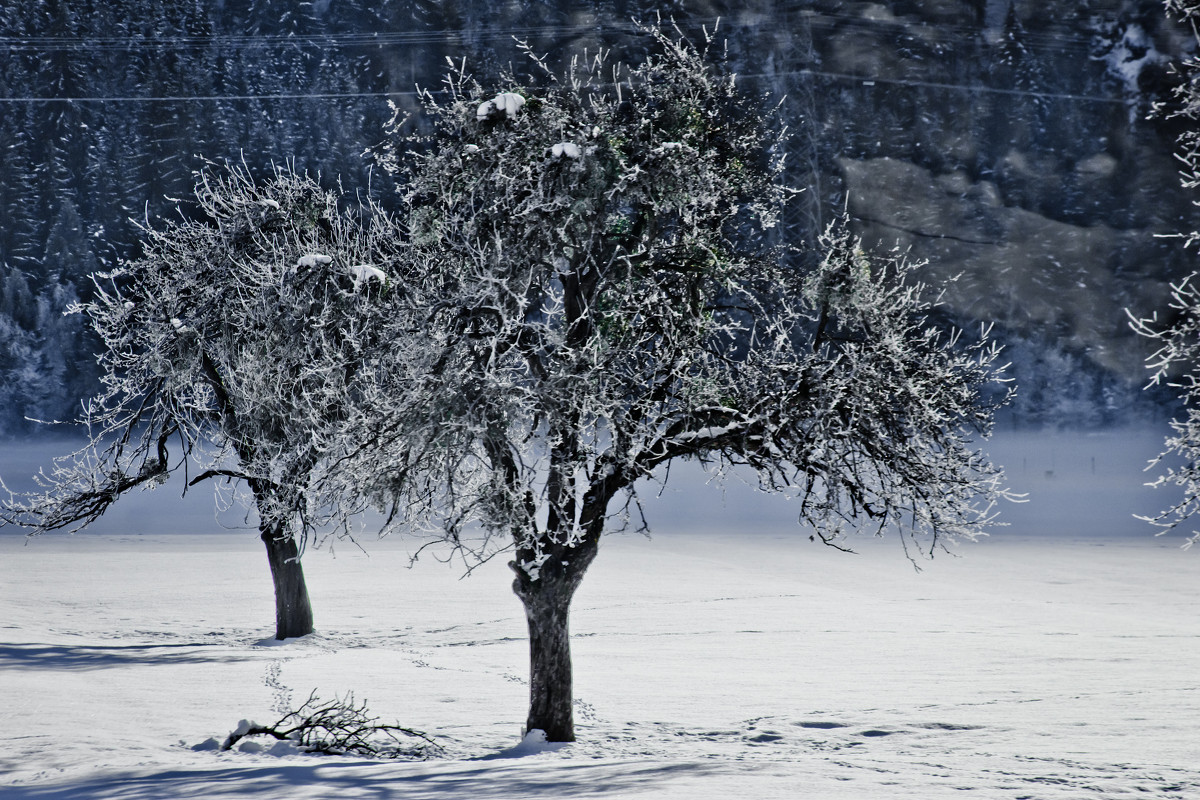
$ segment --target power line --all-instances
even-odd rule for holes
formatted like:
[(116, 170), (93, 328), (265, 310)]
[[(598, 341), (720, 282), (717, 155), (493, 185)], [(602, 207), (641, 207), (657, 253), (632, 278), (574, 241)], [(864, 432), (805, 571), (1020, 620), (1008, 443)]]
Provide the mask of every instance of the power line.
[(0, 103), (27, 103), (32, 104), (71, 103), (157, 103), (277, 100), (336, 99), (403, 96), (415, 97), (420, 93), (414, 91), (380, 92), (310, 93), (282, 94), (225, 95), (169, 96), (42, 97), (16, 97), (8, 98), (0, 97)]
[[(561, 36), (596, 30), (598, 26), (575, 25), (571, 26), (545, 26), (473, 32), (461, 30), (371, 33), (345, 33), (266, 35), (232, 35), (157, 37), (0, 37), (0, 47), (6, 47), (12, 52), (31, 52), (35, 53), (152, 50), (191, 50), (208, 48), (225, 49), (264, 49), (280, 47), (314, 47), (324, 49), (339, 47), (379, 47), (392, 45), (434, 44), (460, 41), (466, 38), (506, 38), (535, 35)], [(614, 31), (622, 28), (605, 26)]]
[[(781, 72), (739, 73), (742, 78), (763, 79), (798, 77), (816, 77), (853, 83), (866, 87), (878, 85), (916, 87), (968, 93), (994, 94), (1042, 99), (1122, 105), (1136, 104), (1136, 99), (1106, 96), (1000, 88), (977, 84), (966, 84), (850, 74), (805, 68)], [(0, 97), (0, 103), (50, 104), (55, 103), (167, 103), (278, 100), (343, 99), (397, 97), (416, 97), (420, 94), (417, 90), (398, 91), (259, 94), (176, 96), (125, 96), (29, 97)]]
[[(0, 47), (7, 46), (10, 51), (72, 51), (154, 49), (159, 50), (207, 47), (264, 48), (279, 47), (317, 47), (322, 49), (442, 43), (472, 38), (519, 38), (523, 36), (566, 36), (583, 33), (615, 33), (636, 31), (634, 23), (580, 23), (568, 25), (540, 25), (506, 28), (487, 27), (479, 31), (448, 29), (420, 31), (357, 33), (346, 32), (305, 35), (224, 35), (157, 37), (0, 37)], [(910, 20), (802, 10), (769, 16), (749, 22), (725, 23), (725, 29), (795, 29), (790, 23), (801, 23), (810, 29), (875, 31), (883, 27), (918, 33), (930, 30), (953, 35), (966, 42), (986, 32), (975, 25), (914, 23)], [(143, 96), (139, 95), (54, 97), (0, 97), (0, 103), (14, 104), (85, 103), (169, 103), (243, 101), (330, 100), (381, 97), (414, 97), (417, 91), (366, 92), (305, 92), (264, 94)], [(908, 86), (959, 92), (994, 94), (1069, 101), (1127, 105), (1136, 101), (1106, 96), (1001, 88), (982, 85), (858, 75), (807, 68), (775, 73), (760, 73), (745, 76), (767, 78), (810, 76), (865, 85)], [(1049, 32), (1023, 32), (1020, 42), (1093, 52), (1095, 37)], [(690, 29), (717, 30), (718, 18), (685, 20), (683, 24)]]
[[(859, 83), (866, 86), (879, 85), (897, 85), (939, 89), (969, 93), (973, 92), (1080, 102), (1090, 102), (1121, 105), (1130, 105), (1138, 102), (1133, 97), (1125, 99), (1105, 96), (1009, 89), (980, 85), (947, 83), (943, 82), (861, 76), (817, 70), (803, 69), (787, 74), (792, 75), (809, 75)], [(769, 77), (769, 73), (760, 73), (749, 77)]]

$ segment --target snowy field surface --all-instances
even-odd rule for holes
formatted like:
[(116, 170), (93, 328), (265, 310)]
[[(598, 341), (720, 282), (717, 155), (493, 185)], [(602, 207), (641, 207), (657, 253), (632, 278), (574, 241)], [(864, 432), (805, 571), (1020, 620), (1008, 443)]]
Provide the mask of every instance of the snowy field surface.
[[(425, 557), (409, 570), (409, 542), (393, 540), (310, 550), (304, 562), (319, 633), (273, 645), (273, 608), (264, 552), (252, 531), (220, 529), (205, 491), (180, 502), (170, 487), (130, 499), (94, 532), (26, 539), (11, 530), (0, 531), (0, 798), (126, 800), (149, 798), (921, 798), (1200, 798), (1200, 548), (1180, 551), (1181, 536), (1155, 538), (1130, 513), (1154, 511), (1168, 496), (1138, 486), (1155, 434), (1002, 435), (992, 449), (1031, 502), (1004, 509), (1012, 526), (912, 569), (895, 537), (856, 542), (857, 556), (814, 544), (793, 523), (790, 505), (731, 484), (724, 493), (685, 469), (672, 478), (673, 489), (646, 504), (655, 536), (610, 535), (575, 600), (572, 623), (579, 741), (558, 750), (516, 750), (527, 701), (525, 624), (501, 559), (462, 579), (462, 568)], [(247, 719), (271, 723), (315, 690), (325, 698), (351, 691), (383, 719), (428, 732), (446, 748), (445, 757), (416, 763), (203, 749)], [(0, 469), (7, 482), (47, 457), (46, 448), (3, 444)]]

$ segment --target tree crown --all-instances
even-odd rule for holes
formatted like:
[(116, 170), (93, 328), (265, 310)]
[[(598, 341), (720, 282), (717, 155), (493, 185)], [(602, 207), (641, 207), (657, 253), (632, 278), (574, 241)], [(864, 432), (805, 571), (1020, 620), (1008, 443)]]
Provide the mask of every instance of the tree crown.
[(1003, 494), (996, 470), (967, 446), (970, 433), (989, 429), (993, 405), (982, 393), (992, 379), (998, 351), (985, 340), (966, 348), (928, 321), (934, 303), (902, 257), (869, 258), (845, 229), (834, 227), (819, 245), (822, 258), (813, 270), (784, 266), (772, 237), (780, 208), (792, 192), (779, 183), (781, 130), (692, 44), (654, 28), (655, 53), (638, 67), (613, 66), (604, 52), (574, 60), (561, 78), (543, 68), (535, 89), (508, 77), (488, 90), (459, 70), (449, 76), (443, 94), (424, 93), (432, 136), (403, 138), (389, 163), (405, 175), (408, 233), (422, 312), (404, 318), (412, 344), (389, 372), (396, 388), (359, 420), (363, 431), (350, 438), (375, 444), (336, 462), (340, 468), (366, 457), (335, 484), (389, 499), (399, 520), (428, 525), (457, 542), (470, 524), (514, 536), (520, 568), (530, 580), (554, 568), (554, 548), (596, 539), (609, 516), (609, 501), (674, 458), (700, 458), (718, 469), (739, 464), (756, 470), (764, 487), (803, 494), (801, 517), (832, 541), (846, 521), (901, 522), (932, 535), (973, 534), (991, 519), (990, 501)]
[[(121, 492), (166, 481), (168, 474), (190, 463), (200, 470), (191, 483), (210, 477), (238, 478), (250, 487), (260, 519), (307, 529), (303, 474), (318, 458), (308, 438), (314, 426), (338, 417), (335, 388), (348, 392), (365, 338), (366, 311), (385, 290), (386, 272), (361, 260), (386, 257), (378, 245), (380, 225), (364, 226), (339, 207), (340, 195), (321, 188), (316, 180), (282, 168), (260, 184), (242, 167), (202, 171), (197, 178), (195, 211), (178, 220), (144, 228), (144, 253), (115, 270), (97, 274), (95, 298), (72, 309), (86, 316), (100, 337), (103, 391), (86, 405), (83, 418), (91, 439), (85, 448), (59, 460), (43, 481), (44, 492), (12, 507), (10, 515), (38, 530), (83, 526), (100, 516)], [(172, 440), (179, 446), (173, 459), (168, 455)], [(276, 471), (284, 463), (293, 473)]]

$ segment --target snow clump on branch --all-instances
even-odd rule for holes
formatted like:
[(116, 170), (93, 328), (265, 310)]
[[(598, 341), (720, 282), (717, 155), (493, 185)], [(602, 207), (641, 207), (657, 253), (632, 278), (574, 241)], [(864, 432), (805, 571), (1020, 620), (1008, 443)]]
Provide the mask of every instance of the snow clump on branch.
[(503, 92), (498, 94), (492, 99), (480, 104), (476, 112), (477, 119), (482, 120), (488, 118), (494, 112), (500, 112), (510, 119), (515, 118), (526, 102), (525, 98), (514, 92)]
[(571, 159), (577, 159), (581, 157), (582, 152), (578, 145), (570, 142), (561, 142), (554, 145), (551, 150), (553, 157), (558, 158), (565, 157)]
[(330, 264), (332, 260), (331, 256), (319, 254), (306, 254), (298, 259), (295, 267), (303, 269), (309, 269)]
[(357, 292), (362, 284), (368, 284), (372, 281), (377, 281), (382, 285), (386, 285), (387, 281), (387, 276), (385, 272), (379, 268), (363, 264), (348, 267), (354, 279), (354, 290)]

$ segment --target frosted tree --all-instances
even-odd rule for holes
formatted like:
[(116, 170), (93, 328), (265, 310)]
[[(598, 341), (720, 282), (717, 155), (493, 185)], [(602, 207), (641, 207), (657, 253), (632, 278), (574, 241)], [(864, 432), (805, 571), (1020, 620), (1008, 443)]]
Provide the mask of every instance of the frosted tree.
[[(1163, 451), (1147, 469), (1165, 468), (1152, 485), (1181, 487), (1184, 495), (1178, 502), (1154, 516), (1142, 518), (1167, 531), (1186, 523), (1200, 511), (1200, 346), (1200, 272), (1171, 285), (1171, 297), (1165, 320), (1156, 313), (1148, 317), (1131, 316), (1131, 325), (1136, 332), (1157, 342), (1160, 346), (1147, 360), (1152, 385), (1164, 384), (1175, 390), (1184, 407), (1183, 416), (1170, 421), (1172, 434), (1166, 437)], [(1183, 81), (1175, 90), (1175, 104), (1166, 112), (1167, 116), (1180, 119), (1187, 125), (1178, 140), (1183, 185), (1188, 189), (1200, 186), (1200, 106), (1200, 60), (1192, 56), (1182, 64)], [(1165, 5), (1169, 13), (1190, 24), (1198, 43), (1200, 39), (1196, 26), (1200, 19), (1200, 0), (1166, 0)], [(1181, 233), (1187, 247), (1200, 242), (1200, 231)], [(1200, 539), (1198, 531), (1188, 542), (1188, 547)], [(1178, 460), (1181, 466), (1166, 466), (1173, 460)], [(1164, 107), (1157, 107), (1156, 113), (1164, 113)]]
[[(383, 271), (362, 261), (383, 252), (381, 222), (364, 225), (338, 208), (339, 196), (321, 189), (315, 180), (281, 169), (261, 187), (241, 167), (202, 173), (195, 190), (201, 218), (145, 228), (144, 255), (96, 278), (96, 298), (79, 306), (100, 338), (103, 391), (87, 404), (83, 419), (91, 439), (84, 449), (60, 459), (40, 477), (41, 491), (9, 502), (4, 518), (38, 532), (80, 528), (100, 517), (125, 492), (164, 483), (172, 472), (184, 471), (191, 486), (211, 477), (248, 489), (275, 585), (277, 639), (311, 633), (312, 613), (299, 555), (305, 535), (325, 520), (311, 515), (304, 496), (305, 474), (318, 459), (310, 433), (314, 425), (334, 419), (361, 362), (363, 308), (373, 305), (383, 293)], [(320, 384), (328, 404), (317, 409), (307, 401), (312, 385)], [(288, 472), (272, 471), (286, 452)]]
[[(1166, 437), (1163, 451), (1147, 469), (1164, 468), (1152, 485), (1181, 487), (1184, 495), (1178, 502), (1154, 516), (1141, 518), (1161, 528), (1164, 533), (1188, 522), (1200, 511), (1200, 368), (1200, 290), (1196, 273), (1173, 285), (1167, 322), (1160, 321), (1157, 314), (1144, 318), (1133, 318), (1131, 324), (1135, 331), (1158, 342), (1161, 346), (1146, 361), (1152, 374), (1151, 385), (1165, 384), (1175, 390), (1183, 404), (1183, 415), (1170, 421), (1172, 434)], [(1200, 539), (1200, 532), (1196, 532), (1188, 542), (1188, 547)], [(1179, 466), (1167, 466), (1172, 462), (1178, 462)]]
[(532, 673), (527, 730), (541, 729), (552, 742), (574, 739), (568, 609), (606, 530), (629, 523), (639, 484), (676, 459), (698, 459), (716, 473), (749, 468), (766, 491), (796, 493), (800, 519), (831, 544), (851, 529), (905, 525), (910, 541), (929, 552), (951, 537), (976, 535), (992, 518), (991, 502), (1003, 493), (997, 471), (968, 445), (972, 434), (989, 429), (996, 394), (986, 394), (997, 352), (985, 340), (968, 346), (930, 320), (934, 300), (901, 257), (872, 258), (844, 228), (831, 228), (810, 271), (784, 267), (785, 249), (771, 239), (779, 210), (791, 193), (781, 185), (781, 133), (704, 51), (658, 29), (649, 31), (653, 53), (636, 69), (612, 63), (604, 53), (582, 55), (560, 77), (535, 59), (536, 84), (509, 77), (488, 89), (457, 68), (441, 91), (424, 94), (430, 140), (397, 138), (392, 165), (403, 174), (411, 258), (423, 265), (394, 347), (371, 398), (327, 440), (321, 490), (332, 496), (364, 495), (389, 504), (393, 523), (453, 542), (469, 560), (511, 548), (515, 593), (526, 608)]
[[(1183, 81), (1174, 89), (1173, 103), (1156, 105), (1155, 112), (1182, 121), (1184, 128), (1177, 141), (1179, 147), (1176, 155), (1183, 165), (1181, 172), (1183, 186), (1191, 190), (1200, 185), (1200, 124), (1200, 65), (1200, 59), (1193, 55), (1184, 59), (1179, 69)], [(1190, 25), (1195, 39), (1200, 44), (1200, 0), (1165, 0), (1165, 5), (1169, 14)], [(1190, 246), (1200, 241), (1200, 231), (1184, 232), (1186, 244)]]

